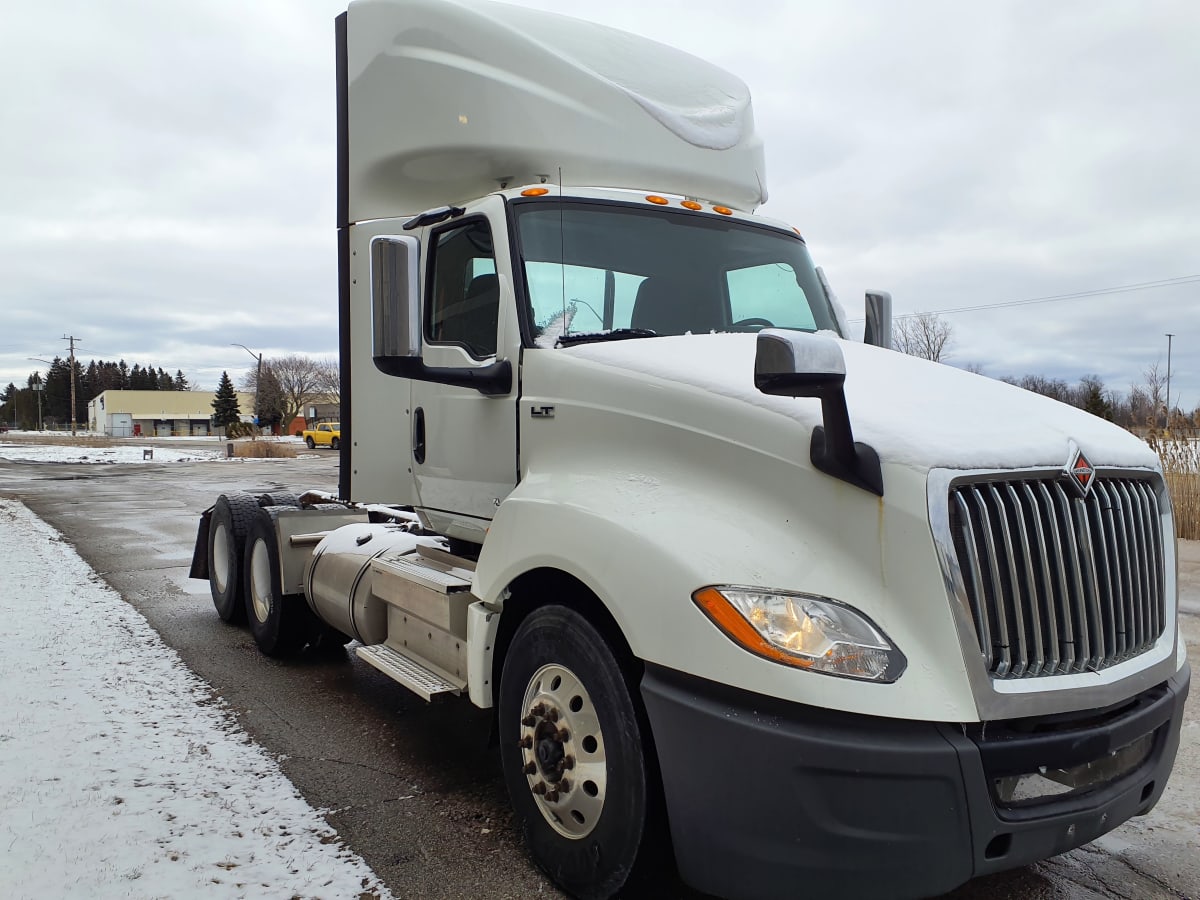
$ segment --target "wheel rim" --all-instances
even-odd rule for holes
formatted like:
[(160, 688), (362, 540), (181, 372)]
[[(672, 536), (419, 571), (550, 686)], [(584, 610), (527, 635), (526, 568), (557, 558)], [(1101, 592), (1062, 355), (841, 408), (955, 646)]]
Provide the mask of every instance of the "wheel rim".
[(218, 592), (224, 594), (230, 581), (231, 557), (228, 536), (224, 523), (217, 523), (213, 540), (213, 575)]
[(563, 837), (581, 839), (589, 835), (599, 822), (606, 795), (607, 773), (605, 746), (598, 718), (589, 693), (577, 676), (563, 665), (545, 665), (533, 674), (526, 689), (522, 706), (520, 745), (522, 766), (535, 804), (548, 823)]
[(272, 590), (269, 551), (264, 541), (256, 539), (251, 552), (251, 575), (249, 587), (252, 607), (256, 619), (262, 623), (266, 623), (270, 611)]

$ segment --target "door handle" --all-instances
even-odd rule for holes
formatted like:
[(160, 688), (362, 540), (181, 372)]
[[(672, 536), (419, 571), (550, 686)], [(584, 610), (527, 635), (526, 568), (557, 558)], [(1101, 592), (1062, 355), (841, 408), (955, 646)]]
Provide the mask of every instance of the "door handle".
[(424, 463), (426, 456), (426, 441), (425, 416), (423, 408), (419, 407), (414, 410), (413, 435), (413, 459), (419, 465)]

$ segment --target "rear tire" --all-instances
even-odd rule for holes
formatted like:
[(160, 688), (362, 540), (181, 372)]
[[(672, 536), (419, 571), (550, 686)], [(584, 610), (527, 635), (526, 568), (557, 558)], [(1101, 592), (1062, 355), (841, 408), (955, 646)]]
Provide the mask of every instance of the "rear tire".
[(264, 654), (274, 657), (284, 657), (298, 652), (308, 642), (315, 618), (302, 594), (283, 594), (279, 550), (274, 522), (279, 512), (287, 507), (267, 507), (259, 510), (250, 525), (246, 538), (244, 557), (245, 611), (255, 642)]
[(505, 779), (522, 833), (534, 861), (562, 888), (579, 898), (609, 898), (621, 890), (632, 877), (644, 841), (651, 804), (649, 771), (644, 756), (645, 741), (636, 705), (635, 689), (606, 640), (585, 617), (560, 605), (536, 609), (519, 627), (505, 657), (499, 696), (499, 734)]
[(216, 610), (221, 620), (238, 625), (245, 620), (245, 606), (243, 600), (243, 558), (245, 539), (251, 522), (259, 509), (257, 500), (248, 493), (236, 492), (219, 496), (213, 509), (209, 529), (207, 555), (210, 589)]
[(291, 507), (300, 508), (301, 504), (298, 495), (290, 492), (279, 491), (261, 494), (258, 498), (258, 502), (260, 506), (265, 507), (275, 506), (276, 507)]

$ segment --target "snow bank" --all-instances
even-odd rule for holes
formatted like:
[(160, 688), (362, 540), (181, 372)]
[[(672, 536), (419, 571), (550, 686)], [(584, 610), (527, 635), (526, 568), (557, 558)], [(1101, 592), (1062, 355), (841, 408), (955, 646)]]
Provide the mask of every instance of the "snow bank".
[[(20, 461), (95, 464), (135, 463), (156, 463), (213, 460), (225, 458), (224, 451), (199, 449), (179, 450), (167, 449), (152, 445), (119, 445), (107, 447), (82, 445), (78, 446), (47, 445), (28, 443), (0, 443), (0, 459)], [(152, 450), (152, 457), (147, 459), (145, 451)]]
[(0, 500), (0, 616), (6, 627), (0, 663), (0, 896), (7, 898), (82, 897), (390, 897), (368, 865), (342, 845), (320, 814), (307, 804), (269, 756), (230, 720), (205, 683), (192, 674), (132, 607), (101, 582), (59, 534), (14, 501)]

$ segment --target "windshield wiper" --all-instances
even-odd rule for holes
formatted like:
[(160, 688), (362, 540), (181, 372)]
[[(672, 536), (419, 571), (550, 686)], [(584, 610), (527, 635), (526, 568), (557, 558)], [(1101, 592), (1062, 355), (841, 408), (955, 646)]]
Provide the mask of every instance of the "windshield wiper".
[(621, 328), (607, 331), (595, 332), (570, 333), (559, 336), (556, 341), (556, 346), (570, 346), (585, 343), (615, 341), (651, 337), (655, 337), (659, 334), (653, 330), (637, 328)]

